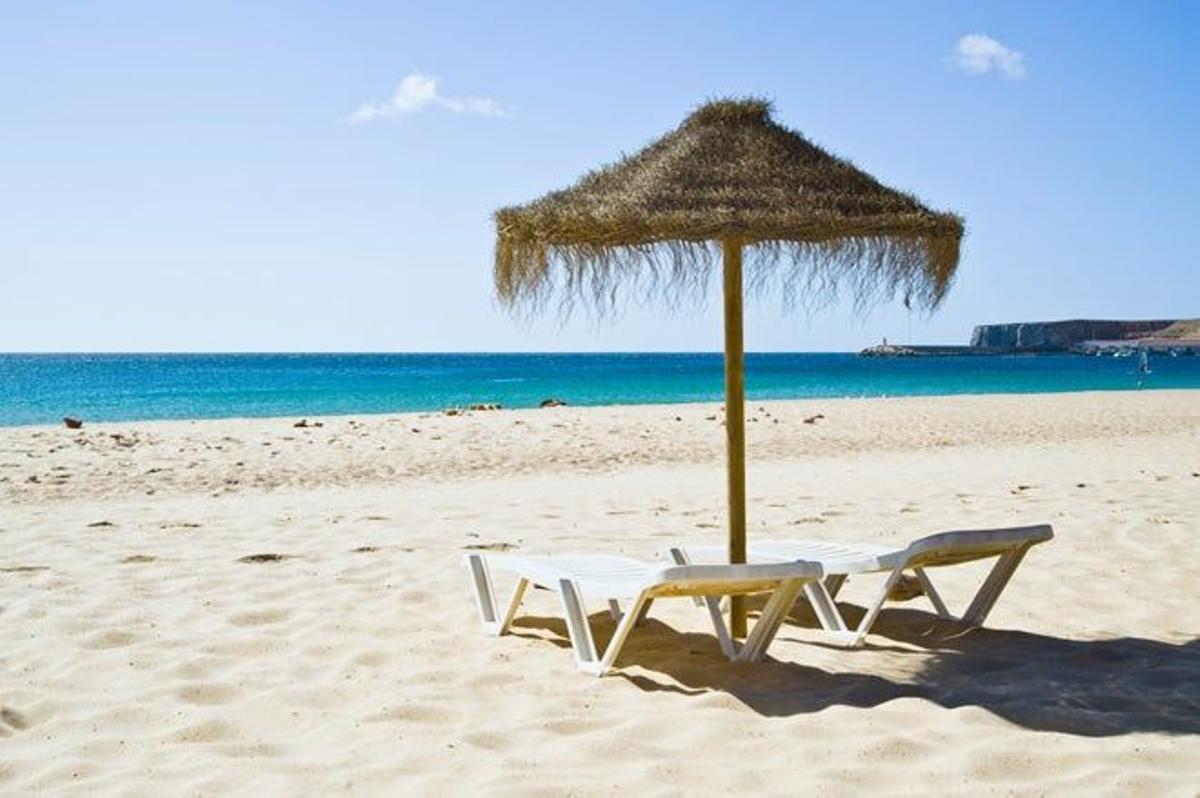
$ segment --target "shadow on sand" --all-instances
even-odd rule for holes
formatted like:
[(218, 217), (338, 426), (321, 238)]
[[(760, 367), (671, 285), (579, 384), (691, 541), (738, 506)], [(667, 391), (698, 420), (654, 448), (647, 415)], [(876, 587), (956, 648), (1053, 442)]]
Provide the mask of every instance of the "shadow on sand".
[[(1073, 640), (1021, 632), (986, 629), (967, 630), (924, 611), (890, 608), (881, 615), (864, 649), (837, 652), (846, 658), (846, 670), (853, 671), (856, 657), (864, 673), (830, 673), (811, 667), (770, 658), (753, 665), (728, 663), (720, 654), (713, 635), (680, 632), (651, 618), (631, 636), (613, 673), (643, 690), (695, 695), (722, 691), (764, 716), (787, 716), (814, 712), (836, 705), (870, 708), (904, 696), (921, 698), (947, 708), (978, 706), (1026, 729), (1090, 736), (1109, 736), (1140, 732), (1200, 734), (1200, 637), (1179, 645), (1132, 637), (1097, 640)], [(525, 616), (516, 620), (511, 633), (528, 637), (535, 629), (561, 647), (570, 648), (562, 619)], [(918, 657), (913, 678), (898, 682), (868, 673), (881, 657)], [(799, 628), (816, 625), (808, 608), (799, 606), (778, 638), (796, 640)], [(614, 624), (605, 612), (590, 616), (599, 646), (605, 646)], [(863, 609), (842, 604), (847, 622), (856, 623)], [(815, 635), (805, 632), (804, 643), (814, 646)], [(650, 673), (629, 673), (632, 665)]]

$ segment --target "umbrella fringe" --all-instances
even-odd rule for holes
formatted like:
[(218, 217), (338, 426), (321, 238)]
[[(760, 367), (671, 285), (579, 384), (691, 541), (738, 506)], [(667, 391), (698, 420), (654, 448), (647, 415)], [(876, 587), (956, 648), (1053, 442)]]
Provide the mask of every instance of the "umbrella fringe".
[[(502, 240), (497, 246), (495, 275), (497, 298), (518, 317), (542, 314), (556, 297), (558, 314), (565, 320), (581, 307), (599, 319), (618, 315), (628, 304), (661, 306), (673, 311), (703, 305), (713, 273), (721, 264), (721, 245), (710, 241), (671, 241), (611, 247), (591, 245), (534, 245)], [(778, 296), (785, 313), (798, 309), (812, 313), (848, 294), (856, 313), (863, 314), (876, 304), (901, 297), (908, 308), (933, 311), (950, 289), (958, 258), (958, 236), (949, 241), (924, 237), (881, 236), (844, 238), (815, 242), (761, 240), (744, 246), (745, 295), (759, 301)]]

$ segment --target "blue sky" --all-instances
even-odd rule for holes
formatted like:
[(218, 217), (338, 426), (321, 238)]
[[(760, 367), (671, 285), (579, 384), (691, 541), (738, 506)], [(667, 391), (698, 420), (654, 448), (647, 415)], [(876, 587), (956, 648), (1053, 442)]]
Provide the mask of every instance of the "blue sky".
[(957, 284), (940, 311), (928, 318), (881, 306), (864, 318), (837, 304), (813, 316), (786, 314), (769, 298), (748, 309), (746, 343), (750, 350), (847, 350), (888, 338), (959, 343), (977, 322), (1078, 317), (1199, 316), (1200, 122), (1200, 3), (825, 3), (150, 3), (7, 3), (0, 37), (0, 350), (250, 350), (332, 351), (543, 350), (718, 350), (720, 301), (674, 315), (633, 307), (617, 322), (514, 322), (491, 300), (492, 210), (556, 188), (673, 128), (699, 101), (718, 95), (757, 93), (775, 99), (777, 119), (897, 187), (965, 216), (969, 227)]

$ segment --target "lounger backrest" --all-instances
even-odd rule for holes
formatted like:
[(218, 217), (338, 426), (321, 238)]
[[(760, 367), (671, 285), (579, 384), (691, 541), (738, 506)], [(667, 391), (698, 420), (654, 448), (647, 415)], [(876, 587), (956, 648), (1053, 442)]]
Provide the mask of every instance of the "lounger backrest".
[(927, 536), (914, 541), (905, 551), (904, 556), (911, 566), (934, 567), (949, 565), (1000, 555), (1023, 545), (1031, 545), (1049, 540), (1053, 537), (1052, 527), (1047, 525), (1008, 528), (989, 530), (966, 530), (945, 532)]

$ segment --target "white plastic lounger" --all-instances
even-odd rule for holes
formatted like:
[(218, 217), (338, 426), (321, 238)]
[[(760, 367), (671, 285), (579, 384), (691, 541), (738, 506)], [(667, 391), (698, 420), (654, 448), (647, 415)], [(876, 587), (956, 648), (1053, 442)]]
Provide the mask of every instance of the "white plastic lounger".
[[(956, 619), (972, 627), (981, 626), (1029, 548), (1054, 537), (1050, 525), (986, 530), (953, 531), (922, 537), (904, 548), (871, 543), (846, 543), (808, 540), (753, 543), (749, 548), (748, 557), (754, 563), (778, 563), (799, 560), (820, 562), (825, 574), (824, 582), (811, 585), (805, 592), (829, 641), (848, 647), (861, 645), (878, 616), (889, 593), (904, 571), (912, 570), (940, 618)], [(950, 612), (925, 569), (954, 565), (991, 557), (999, 558), (964, 614), (958, 619)], [(888, 577), (856, 629), (850, 630), (838, 610), (834, 600), (849, 575), (888, 571)], [(673, 548), (670, 555), (677, 563), (720, 562), (726, 557), (722, 546)]]
[[(670, 597), (699, 597), (708, 606), (722, 650), (731, 660), (754, 662), (760, 660), (800, 593), (807, 585), (819, 585), (822, 572), (817, 564), (793, 561), (756, 565), (648, 563), (620, 556), (602, 555), (523, 556), (470, 553), (464, 559), (471, 576), (478, 607), (486, 631), (502, 636), (509, 628), (530, 583), (554, 591), (560, 598), (577, 667), (600, 677), (613, 667), (631, 629), (643, 619), (654, 599)], [(719, 596), (770, 592), (770, 597), (757, 623), (740, 649), (731, 639), (721, 613)], [(606, 601), (618, 625), (604, 653), (598, 656), (584, 604), (584, 598)], [(511, 572), (518, 578), (507, 606), (501, 610), (497, 604), (491, 577), (492, 570)], [(621, 612), (620, 599), (633, 599), (627, 611)]]

